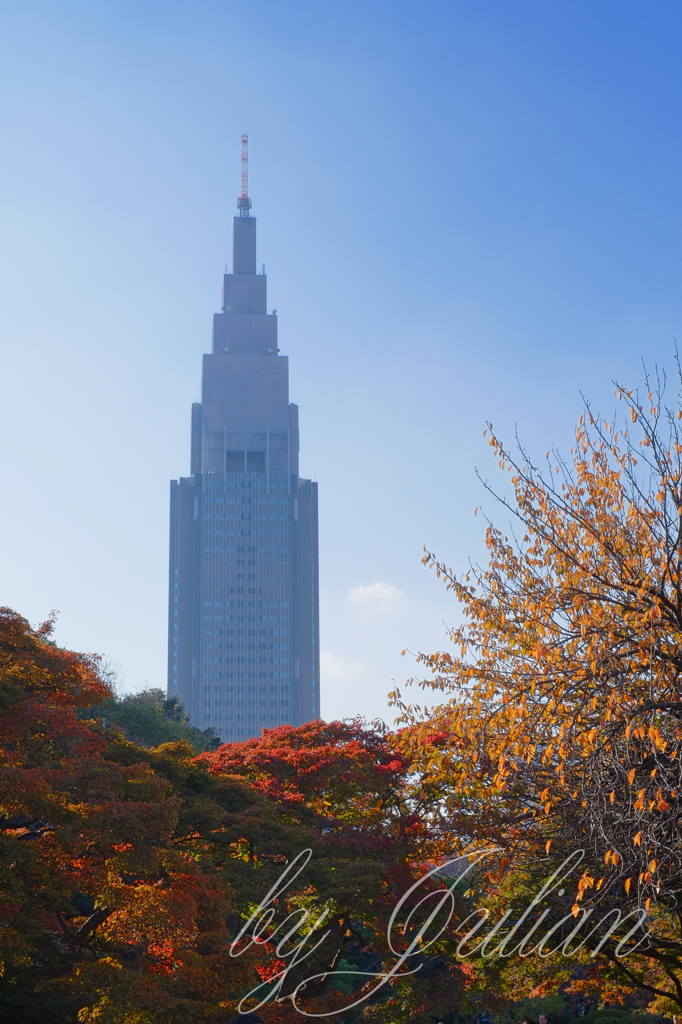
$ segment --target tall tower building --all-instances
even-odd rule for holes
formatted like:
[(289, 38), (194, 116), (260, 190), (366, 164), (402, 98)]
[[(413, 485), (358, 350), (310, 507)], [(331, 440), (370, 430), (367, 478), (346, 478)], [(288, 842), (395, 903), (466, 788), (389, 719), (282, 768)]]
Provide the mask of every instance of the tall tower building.
[(179, 696), (193, 725), (203, 729), (213, 726), (225, 742), (258, 736), (263, 727), (302, 723), (319, 717), (319, 642), (317, 484), (299, 476), (298, 407), (288, 401), (288, 357), (279, 354), (276, 311), (267, 314), (266, 275), (256, 271), (256, 220), (252, 216), (245, 169), (246, 139), (242, 138), (242, 192), (233, 226), (233, 271), (224, 275), (222, 312), (214, 315), (211, 353), (203, 356), (202, 401), (192, 406), (190, 476), (171, 481), (168, 694)]

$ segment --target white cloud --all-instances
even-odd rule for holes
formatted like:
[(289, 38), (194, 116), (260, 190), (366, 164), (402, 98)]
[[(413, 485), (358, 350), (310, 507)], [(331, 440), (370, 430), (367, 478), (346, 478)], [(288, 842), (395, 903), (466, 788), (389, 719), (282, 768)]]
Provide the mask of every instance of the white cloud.
[(347, 678), (364, 674), (367, 670), (366, 666), (361, 662), (352, 662), (329, 651), (322, 649), (320, 652), (320, 658), (321, 670), (325, 676), (337, 679)]
[(350, 588), (348, 592), (348, 597), (351, 602), (359, 607), (384, 613), (394, 611), (405, 605), (407, 598), (399, 588), (382, 581), (375, 581), (374, 583)]

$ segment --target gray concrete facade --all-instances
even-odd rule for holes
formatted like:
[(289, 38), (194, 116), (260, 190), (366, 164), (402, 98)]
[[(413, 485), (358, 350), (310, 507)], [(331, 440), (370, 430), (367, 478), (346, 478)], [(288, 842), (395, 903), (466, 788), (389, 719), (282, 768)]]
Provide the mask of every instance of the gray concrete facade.
[(222, 312), (214, 315), (212, 351), (203, 357), (202, 402), (192, 405), (190, 476), (171, 482), (168, 671), (168, 695), (178, 695), (195, 727), (216, 729), (225, 742), (259, 736), (262, 728), (285, 724), (299, 724), (319, 717), (319, 649), (317, 484), (299, 477), (298, 407), (289, 402), (288, 359), (278, 353), (276, 315), (267, 313), (267, 278), (256, 272), (256, 220), (244, 212), (233, 221), (233, 273), (224, 275)]

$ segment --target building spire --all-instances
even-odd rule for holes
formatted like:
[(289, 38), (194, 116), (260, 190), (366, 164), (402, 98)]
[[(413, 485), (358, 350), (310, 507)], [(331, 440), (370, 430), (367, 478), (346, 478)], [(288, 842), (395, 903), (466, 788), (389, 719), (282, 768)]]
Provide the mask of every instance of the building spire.
[(248, 134), (241, 134), (241, 194), (238, 200), (238, 208), (240, 213), (240, 217), (244, 217), (248, 218), (252, 203), (248, 195)]

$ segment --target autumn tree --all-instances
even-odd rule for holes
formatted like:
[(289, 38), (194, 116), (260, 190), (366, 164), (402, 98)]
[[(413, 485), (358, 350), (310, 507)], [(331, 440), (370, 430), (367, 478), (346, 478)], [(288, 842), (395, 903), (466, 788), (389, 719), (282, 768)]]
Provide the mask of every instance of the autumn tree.
[(588, 909), (643, 911), (653, 932), (649, 945), (625, 960), (614, 957), (615, 945), (634, 921), (618, 929), (601, 950), (624, 984), (648, 986), (651, 993), (682, 1007), (682, 759), (679, 754), (682, 737), (682, 402), (665, 405), (665, 378), (646, 379), (646, 397), (617, 386), (623, 423), (594, 416), (587, 404), (569, 461), (550, 450), (542, 469), (522, 447), (511, 453), (490, 428), (490, 442), (501, 468), (510, 472), (513, 498), (499, 497), (516, 524), (506, 534), (489, 522), (487, 532), (488, 564), (458, 576), (428, 552), (424, 559), (459, 600), (463, 622), (450, 631), (451, 649), (420, 657), (429, 674), (420, 684), (435, 696), (435, 705), (407, 704), (396, 690), (394, 700), (408, 729), (404, 739), (427, 784), (441, 793), (436, 826), (462, 849), (498, 844), (501, 869), (548, 875), (572, 850), (581, 847), (587, 852), (557, 912), (581, 919)]
[[(0, 624), (0, 1019), (16, 1024), (181, 1024), (225, 1024), (251, 989), (272, 990), (267, 1020), (287, 1024), (300, 1019), (291, 997), (309, 1012), (340, 1010), (368, 992), (374, 975), (395, 961), (386, 944), (386, 927), (396, 901), (422, 873), (431, 853), (426, 798), (396, 737), (365, 723), (315, 723), (266, 731), (260, 739), (228, 745), (198, 758), (187, 742), (164, 743), (154, 748), (138, 746), (102, 716), (101, 707), (112, 697), (94, 659), (59, 649), (51, 639), (51, 622), (35, 630), (16, 613), (1, 609)], [(461, 1004), (470, 980), (443, 940), (424, 957), (421, 972), (396, 979), (343, 1017), (345, 1024), (359, 1020), (429, 1024), (429, 1008), (446, 1011)], [(288, 971), (287, 951), (279, 957), (266, 920), (254, 941), (240, 936), (257, 906), (304, 849), (311, 853), (304, 872), (276, 898), (274, 926), (289, 914), (299, 915), (287, 949), (323, 940), (310, 958)]]
[[(280, 980), (268, 1009), (268, 1019), (291, 1019), (291, 999), (308, 1013), (340, 1012), (357, 1000), (360, 1005), (340, 1016), (346, 1022), (357, 1020), (430, 1022), (433, 1013), (451, 1014), (467, 1002), (466, 990), (471, 987), (470, 971), (457, 963), (447, 939), (429, 949), (426, 956), (414, 958), (387, 987), (378, 986), (378, 976), (398, 960), (387, 943), (387, 927), (396, 904), (422, 874), (433, 850), (428, 828), (428, 796), (412, 773), (410, 759), (398, 750), (399, 738), (377, 725), (369, 726), (360, 720), (328, 723), (319, 720), (297, 727), (284, 726), (264, 731), (262, 738), (226, 745), (197, 759), (219, 777), (242, 779), (280, 807), (302, 842), (305, 835), (314, 853), (301, 880), (286, 894), (278, 920), (305, 907), (313, 920), (322, 919), (314, 934), (330, 933), (317, 952)], [(255, 840), (245, 832), (243, 858), (256, 863), (276, 857), (289, 862), (293, 851)], [(408, 909), (429, 892), (445, 887), (443, 879), (433, 878), (407, 905)], [(411, 937), (401, 933), (398, 941), (407, 946)], [(300, 939), (309, 931), (309, 925), (303, 925)], [(404, 973), (418, 967), (414, 976)], [(316, 975), (314, 983), (305, 980)]]
[(202, 990), (211, 960), (201, 954), (211, 935), (226, 932), (222, 918), (233, 904), (231, 884), (200, 862), (182, 837), (195, 832), (195, 822), (228, 807), (233, 814), (259, 800), (243, 786), (211, 784), (205, 771), (193, 766), (194, 751), (186, 744), (168, 745), (152, 752), (142, 750), (82, 713), (112, 697), (93, 659), (60, 649), (50, 640), (51, 622), (34, 631), (18, 614), (2, 608), (0, 616), (0, 912), (0, 1016), (7, 1021), (68, 1021), (97, 1019), (103, 1021), (203, 1020), (228, 987), (215, 980), (210, 1000)]

